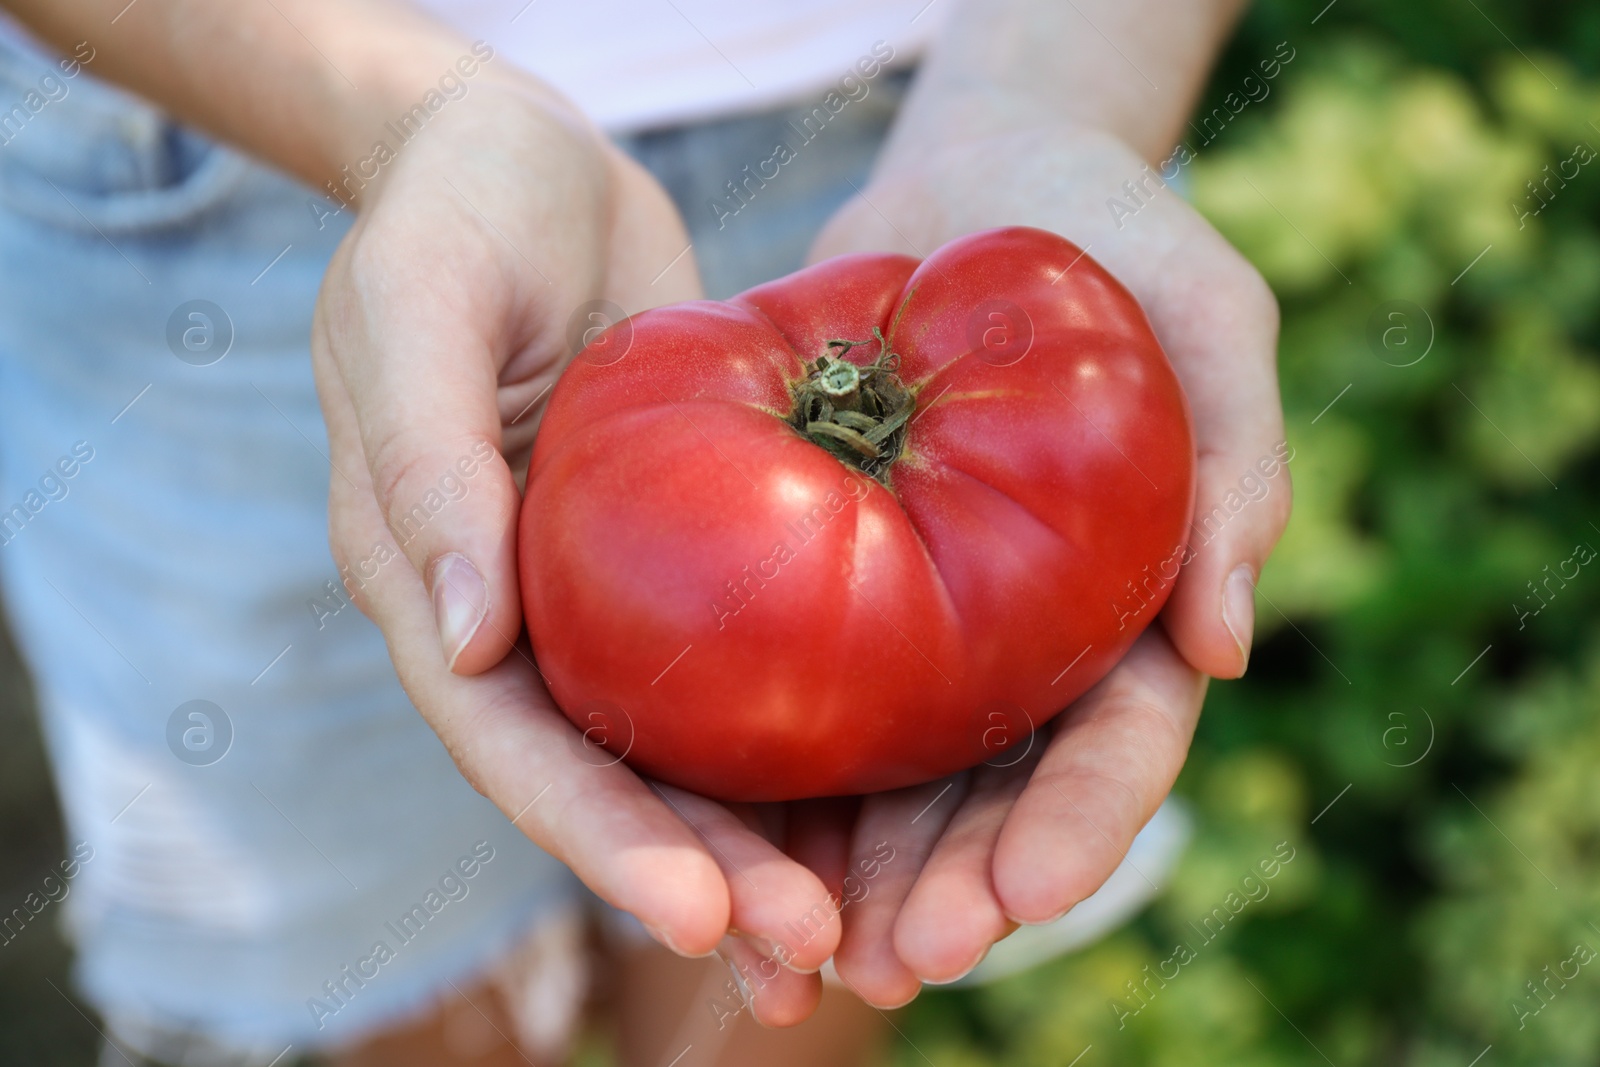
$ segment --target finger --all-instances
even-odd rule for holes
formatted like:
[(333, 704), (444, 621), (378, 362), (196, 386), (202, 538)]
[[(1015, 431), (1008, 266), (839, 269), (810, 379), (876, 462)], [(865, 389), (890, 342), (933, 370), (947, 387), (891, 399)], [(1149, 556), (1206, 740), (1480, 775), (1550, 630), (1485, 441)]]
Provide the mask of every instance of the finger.
[(981, 962), (993, 944), (1013, 932), (1017, 924), (1008, 918), (995, 892), (992, 873), (995, 848), (1008, 814), (1026, 786), (1043, 753), (1048, 733), (1034, 734), (1031, 746), (1020, 759), (1009, 754), (998, 758), (1008, 766), (982, 765), (972, 771), (970, 790), (936, 844), (895, 920), (892, 941), (897, 956), (922, 982), (941, 985), (961, 978)]
[(838, 945), (841, 927), (838, 911), (822, 881), (811, 871), (793, 860), (727, 806), (675, 787), (651, 783), (664, 802), (700, 835), (723, 874), (730, 895), (731, 927), (749, 940), (762, 954), (799, 973), (815, 972), (831, 956)]
[(843, 937), (833, 960), (841, 982), (868, 1003), (881, 1008), (898, 1007), (914, 999), (922, 986), (917, 976), (898, 956), (893, 943), (894, 923), (924, 864), (967, 791), (968, 777), (965, 773), (928, 784), (870, 796), (864, 800), (853, 837), (850, 876), (859, 880), (860, 893), (845, 893)]
[[(567, 866), (603, 900), (638, 917), (660, 942), (683, 955), (706, 955), (723, 939), (730, 921), (729, 890), (720, 868), (698, 835), (626, 766), (584, 744), (578, 732), (552, 704), (532, 661), (520, 647), (491, 669), (471, 678), (450, 673), (439, 656), (428, 595), (419, 575), (401, 562), (390, 562), (350, 589), (360, 608), (380, 625), (406, 692), (445, 745), (465, 777), (533, 841)], [(334, 465), (330, 493), (330, 538), (341, 564), (389, 538), (360, 460), (354, 415), (338, 382), (331, 382), (323, 396)]]
[[(405, 277), (406, 250), (357, 230), (342, 246), (330, 269), (314, 327), (324, 339), (358, 426), (360, 466), (367, 471), (382, 516), (400, 550), (427, 585), (436, 631), (434, 655), (457, 673), (474, 674), (501, 660), (521, 632), (522, 622), (516, 570), (515, 535), (520, 493), (501, 451), (501, 418), (497, 396), (499, 360), (511, 339), (500, 326), (512, 319), (511, 301), (522, 296), (512, 285), (486, 283), (482, 264), (464, 261), (477, 246), (439, 234), (427, 260), (428, 279)], [(364, 219), (363, 229), (381, 226), (385, 220)]]
[(793, 1026), (805, 1020), (816, 1010), (822, 996), (822, 982), (819, 974), (798, 973), (783, 966), (771, 956), (760, 951), (744, 937), (728, 937), (719, 949), (719, 954), (729, 966), (735, 990), (756, 1021), (763, 1026), (777, 1028)]
[(1096, 890), (1124, 860), (1133, 840), (1169, 792), (1186, 755), (1199, 713), (1207, 681), (1180, 657), (1161, 628), (1151, 628), (1141, 636), (1125, 659), (1056, 721), (1054, 735), (1030, 781), (1007, 816), (994, 852), (994, 887), (1005, 914), (1020, 923), (1050, 922)]
[(1277, 312), (1275, 298), (1257, 273), (1197, 217), (1193, 237), (1174, 248), (1145, 299), (1145, 308), (1187, 393), (1194, 421), (1197, 446), (1196, 506), (1184, 564), (1162, 617), (1177, 648), (1195, 668), (1213, 677), (1239, 677), (1247, 667), (1254, 627), (1255, 581), (1287, 522), (1291, 499), (1289, 464), (1292, 454), (1285, 440), (1276, 372)]

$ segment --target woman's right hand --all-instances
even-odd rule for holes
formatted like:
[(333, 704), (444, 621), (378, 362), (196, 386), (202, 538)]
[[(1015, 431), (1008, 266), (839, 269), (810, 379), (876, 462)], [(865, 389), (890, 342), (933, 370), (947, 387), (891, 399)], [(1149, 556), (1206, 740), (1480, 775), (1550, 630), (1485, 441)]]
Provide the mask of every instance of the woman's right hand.
[[(553, 704), (524, 641), (517, 569), (518, 472), (526, 462), (544, 397), (573, 352), (571, 332), (588, 328), (587, 308), (602, 299), (631, 312), (700, 295), (697, 271), (681, 219), (660, 187), (553, 94), (532, 81), (473, 82), (466, 98), (448, 103), (363, 191), (360, 215), (326, 272), (314, 326), (313, 358), (331, 446), (330, 528), (337, 563), (362, 580), (355, 601), (381, 628), (404, 688), (468, 779), (538, 845), (566, 864), (604, 900), (638, 917), (659, 941), (688, 956), (721, 949), (748, 968), (762, 965), (751, 944), (789, 939), (783, 926), (811, 915), (828, 896), (821, 880), (759, 834), (756, 815), (643, 780), (585, 740)], [(839, 922), (834, 916), (761, 991), (754, 1012), (766, 1024), (796, 1023), (811, 1011), (821, 988), (814, 973), (838, 944)]]

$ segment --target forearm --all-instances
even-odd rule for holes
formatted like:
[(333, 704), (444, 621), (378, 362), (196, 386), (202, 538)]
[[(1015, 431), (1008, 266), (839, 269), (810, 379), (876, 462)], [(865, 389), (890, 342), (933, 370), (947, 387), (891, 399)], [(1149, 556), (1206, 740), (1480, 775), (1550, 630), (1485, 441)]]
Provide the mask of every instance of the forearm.
[(320, 187), (339, 176), (340, 170), (370, 156), (385, 127), (437, 86), (464, 56), (473, 61), (473, 84), (513, 78), (512, 72), (476, 62), (470, 43), (406, 7), (383, 0), (136, 0), (0, 0), (6, 8), (43, 40), (69, 52), (83, 40), (95, 50), (93, 73), (148, 98), (175, 116)]
[(954, 10), (923, 64), (888, 148), (887, 157), (913, 160), (926, 149), (958, 137), (972, 137), (1064, 122), (1085, 124), (1114, 133), (1152, 162), (1167, 156), (1201, 90), (1212, 63), (1243, 6), (1243, 0), (967, 0)]

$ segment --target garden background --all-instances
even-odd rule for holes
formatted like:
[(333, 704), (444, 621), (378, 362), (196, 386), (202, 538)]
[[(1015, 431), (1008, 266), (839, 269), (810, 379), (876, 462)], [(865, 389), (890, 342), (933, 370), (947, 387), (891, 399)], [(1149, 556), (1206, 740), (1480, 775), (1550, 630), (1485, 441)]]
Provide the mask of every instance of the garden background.
[[(1414, 1064), (1418, 1067), (1595, 1064), (1600, 1058), (1600, 860), (1600, 358), (1600, 6), (1548, 0), (1263, 1), (1250, 12), (1214, 78), (1200, 114), (1223, 108), (1229, 121), (1194, 128), (1185, 192), (1264, 273), (1283, 303), (1281, 366), (1297, 506), (1286, 537), (1261, 579), (1258, 642), (1245, 680), (1214, 685), (1180, 789), (1195, 817), (1195, 839), (1168, 892), (1130, 927), (1081, 953), (978, 991), (930, 991), (902, 1014), (894, 1067), (1088, 1067)], [(23, 895), (65, 854), (25, 685), (13, 659), (0, 661), (0, 899)], [(90, 1023), (68, 1000), (67, 949), (42, 930), (0, 950), (0, 1065), (91, 1065), (99, 1045)], [(1294, 857), (1212, 938), (1203, 923), (1285, 841)], [(1295, 55), (1261, 98), (1232, 113), (1246, 80), (1286, 42)]]
[[(1216, 73), (1199, 114), (1218, 108), (1286, 40), (1296, 57), (1235, 119), (1192, 128), (1189, 196), (1265, 275), (1282, 303), (1281, 371), (1296, 502), (1287, 535), (1261, 577), (1258, 642), (1245, 680), (1214, 684), (1179, 791), (1197, 814), (1196, 839), (1170, 890), (1132, 926), (1090, 950), (978, 992), (929, 992), (910, 1008), (896, 1065), (1035, 1067), (1169, 1065), (1591, 1065), (1600, 1061), (1600, 963), (1600, 899), (1600, 334), (1600, 6), (1565, 2), (1269, 0), (1255, 5)], [(1204, 919), (1284, 840), (1296, 856), (1211, 942)]]

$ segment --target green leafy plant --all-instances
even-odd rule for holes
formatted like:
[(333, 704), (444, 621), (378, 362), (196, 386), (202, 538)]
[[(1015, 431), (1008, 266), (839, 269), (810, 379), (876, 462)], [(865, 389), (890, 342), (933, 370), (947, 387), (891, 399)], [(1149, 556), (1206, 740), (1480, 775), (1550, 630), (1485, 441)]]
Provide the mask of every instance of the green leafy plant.
[[(1168, 893), (1135, 924), (1091, 949), (979, 991), (929, 994), (912, 1007), (897, 1063), (1041, 1065), (1092, 1064), (1469, 1064), (1492, 1043), (1494, 1064), (1591, 1064), (1600, 1058), (1600, 954), (1600, 911), (1600, 506), (1600, 213), (1600, 160), (1573, 161), (1600, 146), (1599, 19), (1570, 6), (1385, 6), (1345, 2), (1311, 26), (1312, 11), (1271, 2), (1254, 11), (1214, 83), (1221, 88), (1286, 36), (1301, 53), (1270, 99), (1198, 153), (1188, 194), (1275, 286), (1284, 310), (1281, 362), (1297, 506), (1287, 534), (1261, 579), (1258, 613), (1263, 636), (1245, 681), (1215, 685), (1179, 790), (1196, 814), (1196, 838)], [(1296, 851), (1264, 896), (1197, 948), (1195, 924), (1281, 841)], [(1186, 938), (1196, 957), (1158, 984), (1163, 964)]]

